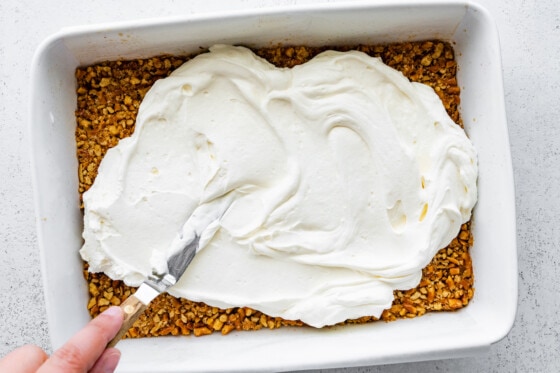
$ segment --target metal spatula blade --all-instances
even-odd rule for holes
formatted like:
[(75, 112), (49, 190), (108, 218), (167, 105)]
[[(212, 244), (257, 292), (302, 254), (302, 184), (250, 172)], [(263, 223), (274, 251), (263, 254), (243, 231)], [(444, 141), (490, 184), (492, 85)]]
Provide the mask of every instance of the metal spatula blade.
[(193, 239), (186, 244), (183, 249), (176, 252), (170, 256), (167, 262), (168, 272), (163, 274), (153, 274), (145, 281), (141, 285), (134, 294), (128, 297), (119, 307), (123, 310), (124, 318), (124, 322), (116, 336), (108, 343), (107, 347), (114, 347), (132, 326), (133, 324), (144, 311), (152, 300), (160, 294), (166, 291), (178, 281), (194, 258), (200, 243), (200, 237), (196, 234)]
[(115, 337), (109, 342), (108, 347), (113, 347), (126, 333), (135, 321), (144, 311), (152, 300), (160, 294), (166, 291), (178, 281), (194, 258), (201, 243), (201, 236), (207, 240), (215, 233), (219, 226), (219, 222), (233, 201), (234, 193), (229, 193), (208, 203), (201, 205), (194, 211), (170, 246), (171, 254), (167, 260), (167, 271), (161, 274), (152, 274), (141, 285), (136, 292), (124, 301), (120, 306), (124, 313), (124, 323)]

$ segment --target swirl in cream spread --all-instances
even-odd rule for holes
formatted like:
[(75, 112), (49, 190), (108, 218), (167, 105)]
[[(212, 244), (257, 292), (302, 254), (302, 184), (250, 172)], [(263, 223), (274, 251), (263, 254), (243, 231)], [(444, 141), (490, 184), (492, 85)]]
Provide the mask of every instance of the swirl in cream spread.
[(219, 307), (248, 306), (272, 316), (301, 320), (317, 328), (366, 315), (378, 316), (393, 303), (393, 289), (408, 289), (418, 285), (422, 271), (439, 249), (449, 244), (469, 218), (476, 199), (477, 160), (475, 150), (463, 130), (450, 119), (437, 95), (426, 85), (409, 82), (401, 73), (360, 52), (324, 52), (305, 64), (290, 69), (276, 68), (244, 47), (216, 46), (186, 63), (168, 77), (155, 83), (141, 104), (133, 136), (123, 140), (104, 157), (94, 184), (84, 195), (85, 216), (84, 245), (80, 252), (92, 271), (103, 271), (114, 279), (123, 279), (127, 285), (138, 286), (161, 260), (181, 227), (196, 210), (193, 224), (226, 205), (224, 216), (214, 223), (196, 257), (177, 285), (168, 291), (173, 295)]

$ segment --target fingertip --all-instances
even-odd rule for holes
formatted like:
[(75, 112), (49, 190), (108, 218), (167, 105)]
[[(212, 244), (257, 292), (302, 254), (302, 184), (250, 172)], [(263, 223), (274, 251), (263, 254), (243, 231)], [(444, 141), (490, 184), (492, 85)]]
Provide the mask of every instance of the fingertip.
[[(93, 320), (93, 324), (100, 324), (100, 323), (105, 325), (104, 327), (112, 331), (110, 334), (116, 333), (123, 323), (124, 321), (124, 314), (121, 308), (117, 306), (112, 306), (103, 312)], [(98, 320), (95, 319), (104, 319), (104, 321)]]
[[(124, 321), (124, 312), (119, 306), (115, 306), (110, 307), (97, 317), (101, 316), (106, 319), (103, 323), (106, 325), (103, 327), (110, 331), (109, 334), (109, 338), (112, 338), (117, 333), (119, 329), (122, 325)], [(93, 323), (98, 323), (95, 319)]]
[(115, 358), (120, 359), (121, 355), (121, 351), (118, 349), (114, 347), (110, 347), (112, 348), (107, 348), (104, 353), (112, 356)]
[(41, 364), (48, 359), (48, 355), (39, 347), (35, 345), (29, 344), (19, 347), (19, 351), (26, 356), (30, 358), (32, 357), (33, 359)]
[[(116, 335), (124, 320), (123, 313), (119, 307), (110, 307), (90, 322), (59, 349), (55, 351), (48, 361), (44, 364), (50, 371), (61, 372), (87, 371), (90, 367), (94, 366), (104, 353), (108, 342)], [(113, 356), (108, 362), (114, 362), (115, 367), (121, 352), (112, 352), (107, 356)], [(105, 370), (111, 372), (113, 370)]]
[(120, 361), (121, 353), (118, 349), (114, 348), (107, 348), (103, 353), (94, 365), (90, 371), (90, 373), (113, 373), (117, 366), (119, 361)]
[(102, 311), (102, 315), (108, 316), (114, 318), (123, 318), (123, 312), (120, 307), (116, 306), (112, 306), (103, 312)]
[(48, 359), (48, 355), (43, 350), (37, 346), (29, 344), (18, 348), (7, 355), (0, 361), (0, 372), (7, 372), (16, 373), (19, 372), (34, 372)]

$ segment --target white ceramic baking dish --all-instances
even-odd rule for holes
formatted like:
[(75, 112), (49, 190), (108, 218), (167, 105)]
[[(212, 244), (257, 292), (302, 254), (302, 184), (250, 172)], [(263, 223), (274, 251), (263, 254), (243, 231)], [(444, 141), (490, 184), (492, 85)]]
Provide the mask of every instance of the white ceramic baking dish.
[(508, 333), (515, 317), (517, 298), (517, 266), (514, 188), (504, 104), (499, 43), (496, 27), (488, 12), (474, 3), (461, 1), (410, 3), (384, 3), (310, 6), (131, 22), (66, 29), (49, 38), (37, 50), (32, 66), (32, 88), (30, 133), (39, 247), (41, 254), (47, 315), (53, 348), (57, 348), (88, 321), (86, 284), (82, 276), (82, 264), (78, 254), (81, 243), (82, 219), (78, 199), (77, 163), (74, 137), (76, 100), (74, 71), (77, 66), (108, 60), (147, 57), (159, 54), (186, 54), (217, 43), (240, 44), (251, 46), (292, 45), (322, 45), (393, 42), (436, 38), (452, 41), (459, 64), (458, 78), (461, 88), (461, 110), (466, 129), (479, 153), (479, 201), (474, 213), (474, 245), (472, 253), (474, 263), (476, 294), (468, 307), (453, 313), (436, 313), (410, 320), (314, 330), (310, 328), (287, 328), (254, 332), (234, 332), (227, 336), (177, 337), (125, 340), (118, 345), (123, 352), (119, 372), (218, 372), (281, 371), (318, 368), (370, 365), (464, 356), (485, 350)]

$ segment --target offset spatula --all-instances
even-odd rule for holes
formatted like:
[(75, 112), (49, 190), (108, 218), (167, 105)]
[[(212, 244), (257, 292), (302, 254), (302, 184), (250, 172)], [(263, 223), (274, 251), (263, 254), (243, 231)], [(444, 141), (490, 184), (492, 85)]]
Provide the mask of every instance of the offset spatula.
[[(126, 333), (155, 297), (166, 291), (178, 281), (193, 259), (202, 241), (207, 240), (212, 237), (218, 228), (220, 220), (232, 203), (234, 194), (230, 193), (206, 203), (198, 206), (184, 225), (170, 247), (172, 253), (167, 260), (167, 272), (160, 274), (153, 273), (141, 285), (136, 292), (124, 301), (120, 306), (124, 314), (124, 322), (118, 333), (109, 343), (106, 347), (114, 347), (117, 343)], [(207, 244), (203, 242), (202, 246)]]
[(124, 318), (124, 322), (116, 336), (108, 343), (107, 347), (114, 347), (132, 326), (133, 324), (144, 311), (152, 300), (177, 282), (193, 259), (197, 251), (199, 245), (200, 237), (196, 234), (194, 238), (186, 243), (183, 249), (170, 256), (167, 262), (168, 272), (163, 274), (152, 274), (141, 285), (134, 294), (128, 297), (119, 307), (123, 310)]

